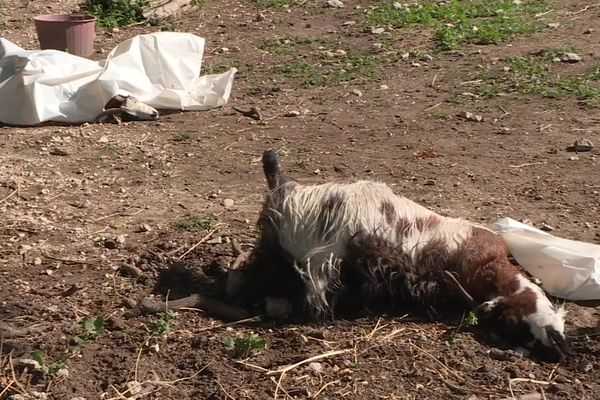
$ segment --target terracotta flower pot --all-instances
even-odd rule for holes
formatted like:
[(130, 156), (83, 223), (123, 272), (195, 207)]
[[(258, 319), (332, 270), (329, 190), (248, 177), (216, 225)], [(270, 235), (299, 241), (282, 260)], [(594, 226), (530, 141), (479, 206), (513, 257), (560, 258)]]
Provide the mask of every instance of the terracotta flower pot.
[(54, 49), (64, 51), (76, 55), (84, 57), (90, 56), (94, 51), (95, 28), (96, 18), (88, 15), (43, 15), (33, 17), (41, 49)]

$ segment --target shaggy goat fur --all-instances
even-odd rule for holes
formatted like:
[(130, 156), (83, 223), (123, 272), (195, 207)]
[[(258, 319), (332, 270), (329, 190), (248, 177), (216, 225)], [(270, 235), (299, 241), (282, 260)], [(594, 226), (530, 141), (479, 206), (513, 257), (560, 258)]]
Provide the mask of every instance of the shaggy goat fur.
[(494, 323), (498, 332), (531, 348), (540, 345), (562, 354), (570, 352), (569, 343), (564, 334), (564, 310), (555, 308), (542, 291), (510, 262), (509, 251), (503, 240), (486, 228), (461, 219), (445, 217), (394, 193), (386, 184), (368, 181), (345, 184), (329, 183), (318, 185), (302, 185), (281, 173), (274, 153), (268, 150), (263, 157), (263, 165), (270, 191), (259, 220), (261, 235), (257, 251), (262, 254), (261, 260), (271, 257), (276, 262), (261, 272), (264, 279), (282, 279), (276, 275), (296, 270), (304, 286), (305, 300), (314, 317), (333, 315), (337, 301), (352, 280), (359, 282), (360, 291), (369, 296), (390, 301), (403, 301), (425, 306), (443, 302), (459, 297), (460, 292), (452, 284), (452, 280), (478, 305), (477, 310), (483, 320)]

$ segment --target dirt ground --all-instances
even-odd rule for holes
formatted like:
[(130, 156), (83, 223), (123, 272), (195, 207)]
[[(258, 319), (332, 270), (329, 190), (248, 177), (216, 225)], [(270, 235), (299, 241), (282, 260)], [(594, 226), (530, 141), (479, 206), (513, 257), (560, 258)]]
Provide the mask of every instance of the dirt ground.
[[(139, 25), (115, 30), (98, 28), (95, 58), (102, 59), (114, 45), (135, 35), (162, 29), (190, 32), (206, 38), (205, 70), (215, 72), (234, 65), (238, 69), (229, 105), (209, 112), (164, 112), (159, 121), (75, 126), (0, 127), (0, 317), (2, 326), (35, 328), (30, 334), (1, 341), (0, 399), (20, 393), (25, 398), (72, 399), (267, 399), (271, 398), (424, 399), (500, 399), (524, 394), (536, 399), (596, 399), (600, 397), (599, 305), (567, 303), (567, 327), (577, 354), (559, 364), (543, 363), (488, 345), (474, 329), (457, 329), (462, 315), (432, 321), (410, 310), (398, 315), (366, 314), (356, 319), (322, 323), (291, 321), (286, 324), (253, 321), (228, 325), (197, 310), (183, 310), (172, 316), (132, 316), (128, 304), (153, 293), (175, 297), (203, 286), (209, 276), (234, 261), (231, 238), (250, 248), (256, 235), (255, 222), (266, 188), (260, 165), (262, 150), (278, 149), (284, 169), (303, 182), (348, 181), (365, 178), (385, 181), (403, 194), (443, 214), (490, 224), (503, 215), (553, 229), (555, 235), (595, 243), (600, 242), (600, 153), (597, 149), (577, 154), (565, 151), (576, 139), (585, 138), (600, 146), (600, 108), (568, 96), (560, 100), (511, 90), (490, 98), (472, 95), (469, 82), (481, 79), (482, 72), (502, 70), (504, 57), (528, 55), (546, 49), (575, 47), (583, 62), (551, 64), (552, 73), (569, 77), (600, 65), (600, 7), (583, 0), (554, 1), (540, 19), (545, 23), (561, 23), (496, 45), (463, 44), (457, 52), (436, 51), (430, 30), (419, 26), (375, 33), (359, 23), (374, 1), (346, 1), (343, 9), (326, 8), (321, 1), (296, 2), (290, 7), (267, 7), (253, 0), (216, 0), (160, 26)], [(26, 48), (39, 48), (31, 15), (74, 10), (77, 3), (1, 0), (0, 5), (0, 35)], [(340, 71), (348, 78), (307, 84), (298, 60), (319, 68), (344, 68), (330, 59), (353, 51), (366, 55), (361, 69)], [(253, 333), (267, 342), (267, 348), (238, 358), (228, 348), (226, 339), (245, 337)], [(190, 274), (164, 275), (164, 270), (203, 238), (203, 242), (182, 258)], [(87, 331), (88, 338), (77, 346), (85, 320), (105, 316), (104, 329)], [(43, 354), (46, 373), (33, 372), (17, 360)], [(261, 121), (245, 118), (231, 107), (258, 107)], [(144, 274), (134, 278), (118, 272), (122, 263), (135, 264)], [(282, 374), (278, 368), (317, 357)], [(460, 117), (466, 111), (484, 117), (479, 122)]]

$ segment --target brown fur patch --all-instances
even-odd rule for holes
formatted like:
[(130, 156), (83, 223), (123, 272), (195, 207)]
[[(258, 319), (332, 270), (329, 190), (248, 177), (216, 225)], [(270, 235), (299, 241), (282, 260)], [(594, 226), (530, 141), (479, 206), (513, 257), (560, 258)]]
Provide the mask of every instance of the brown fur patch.
[(536, 294), (529, 288), (525, 288), (521, 293), (503, 298), (502, 302), (506, 309), (506, 317), (515, 318), (519, 320), (526, 316), (535, 312), (536, 310)]
[(396, 236), (401, 237), (406, 236), (412, 227), (411, 223), (406, 219), (402, 218), (396, 218), (395, 223)]
[(456, 268), (461, 283), (477, 302), (482, 302), (498, 296), (508, 296), (514, 293), (519, 287), (517, 276), (522, 273), (509, 261), (509, 251), (507, 245), (500, 237), (484, 228), (474, 227), (472, 236), (466, 239), (454, 256)]
[(393, 225), (396, 219), (396, 214), (394, 205), (391, 202), (387, 201), (382, 201), (380, 208), (380, 211), (385, 217), (386, 222), (390, 225)]
[(436, 215), (432, 214), (424, 218), (417, 218), (415, 221), (415, 227), (420, 231), (434, 230), (435, 229), (439, 226), (440, 222), (440, 218)]
[(321, 208), (319, 212), (318, 221), (318, 230), (319, 234), (323, 236), (324, 239), (326, 239), (328, 235), (333, 233), (331, 230), (330, 222), (327, 216), (333, 215), (340, 212), (346, 201), (345, 197), (339, 193), (333, 193), (323, 202)]

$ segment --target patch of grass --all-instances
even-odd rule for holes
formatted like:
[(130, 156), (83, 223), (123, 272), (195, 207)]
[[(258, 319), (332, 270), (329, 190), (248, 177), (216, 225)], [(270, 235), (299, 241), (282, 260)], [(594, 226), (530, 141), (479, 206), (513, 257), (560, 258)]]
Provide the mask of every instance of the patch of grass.
[(194, 139), (192, 135), (188, 133), (182, 132), (183, 133), (178, 133), (174, 135), (171, 139), (172, 141), (179, 142), (188, 142)]
[(98, 316), (94, 318), (86, 318), (81, 326), (77, 329), (79, 333), (73, 337), (73, 342), (76, 346), (80, 346), (84, 344), (90, 343), (96, 340), (103, 334), (105, 326), (105, 318), (102, 316)]
[(171, 331), (173, 322), (176, 318), (176, 314), (171, 309), (166, 312), (158, 315), (157, 318), (152, 321), (150, 328), (151, 334), (155, 336), (160, 336), (168, 334)]
[(267, 349), (268, 345), (266, 339), (262, 338), (255, 334), (250, 335), (236, 338), (230, 337), (226, 338), (226, 345), (233, 357), (238, 358), (246, 358), (258, 351)]
[(44, 376), (54, 376), (58, 375), (62, 371), (68, 371), (68, 366), (66, 362), (60, 362), (48, 363), (45, 353), (41, 350), (35, 350), (31, 352), (32, 359), (36, 361), (39, 365), (38, 371)]
[(300, 3), (300, 0), (258, 0), (258, 4), (263, 7), (267, 8), (269, 7), (284, 8), (288, 8), (292, 6)]
[(202, 74), (208, 74), (206, 75), (216, 74), (220, 74), (225, 72), (229, 70), (234, 67), (233, 63), (229, 62), (224, 62), (220, 63), (217, 63), (205, 65), (202, 66)]
[(206, 0), (192, 0), (191, 3), (192, 4), (197, 7), (201, 8), (206, 4)]
[(502, 92), (515, 92), (525, 94), (539, 94), (545, 97), (557, 99), (570, 98), (575, 98), (586, 104), (591, 105), (600, 104), (600, 66), (595, 67), (583, 74), (571, 77), (563, 77), (551, 72), (552, 58), (564, 51), (555, 49), (542, 52), (525, 57), (509, 57), (504, 60), (506, 69), (499, 71), (491, 71), (482, 73), (480, 82), (475, 88), (475, 93), (484, 97), (493, 97)]
[(319, 59), (311, 63), (307, 61), (294, 61), (283, 64), (276, 68), (276, 72), (287, 77), (298, 78), (304, 78), (304, 84), (308, 87), (326, 86), (359, 80), (365, 80), (370, 81), (378, 78), (379, 61), (376, 57), (351, 50), (343, 55), (332, 57), (325, 55), (321, 55)]
[(385, 1), (368, 14), (364, 22), (367, 26), (397, 29), (413, 25), (421, 25), (433, 28), (436, 45), (443, 50), (449, 50), (457, 48), (466, 43), (487, 44), (496, 44), (510, 39), (516, 35), (521, 34), (532, 33), (542, 28), (544, 24), (534, 16), (546, 10), (547, 5), (545, 0), (524, 0), (518, 4), (513, 0), (482, 0), (468, 1), (452, 0), (446, 3), (430, 0), (418, 4), (396, 8), (393, 1)]
[(107, 145), (103, 146), (100, 150), (105, 153), (112, 154), (116, 153), (119, 148), (117, 145), (114, 145), (110, 144), (112, 145)]
[(150, 4), (149, 0), (88, 0), (83, 7), (85, 11), (97, 17), (98, 25), (103, 27), (112, 28), (124, 26), (139, 22), (144, 20), (143, 12)]
[(213, 229), (216, 224), (216, 219), (213, 215), (207, 214), (188, 214), (185, 219), (177, 223), (177, 227), (183, 230), (190, 232), (207, 231)]
[(257, 46), (258, 49), (266, 51), (272, 54), (281, 53), (292, 53), (298, 46), (303, 45), (313, 44), (316, 40), (310, 37), (303, 37), (285, 36), (275, 39), (268, 39), (260, 42)]

